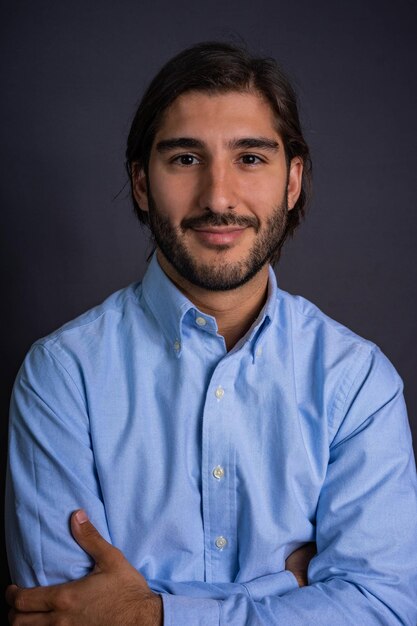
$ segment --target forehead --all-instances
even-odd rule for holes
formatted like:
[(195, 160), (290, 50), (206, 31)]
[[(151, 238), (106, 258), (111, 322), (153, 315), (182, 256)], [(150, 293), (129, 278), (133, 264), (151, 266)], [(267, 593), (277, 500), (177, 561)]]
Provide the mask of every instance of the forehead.
[(262, 95), (256, 92), (244, 92), (234, 91), (223, 93), (216, 93), (192, 91), (183, 94), (176, 98), (164, 113), (155, 138), (156, 140), (167, 137), (186, 136), (207, 137), (219, 135), (229, 138), (239, 136), (268, 136), (279, 138), (276, 117), (270, 104)]

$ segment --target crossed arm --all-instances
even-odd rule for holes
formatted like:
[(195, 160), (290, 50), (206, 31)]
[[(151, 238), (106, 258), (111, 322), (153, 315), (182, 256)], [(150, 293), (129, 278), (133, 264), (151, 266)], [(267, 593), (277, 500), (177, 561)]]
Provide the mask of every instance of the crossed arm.
[(161, 596), (152, 592), (143, 576), (126, 560), (121, 552), (106, 541), (89, 521), (82, 509), (71, 516), (71, 529), (74, 537), (82, 548), (86, 550), (94, 560), (95, 566), (90, 575), (79, 580), (58, 585), (20, 589), (15, 584), (7, 588), (6, 599), (12, 608), (9, 613), (9, 621), (13, 626), (63, 624), (70, 626), (163, 626)]
[[(163, 626), (163, 610), (161, 596), (152, 591), (144, 578), (125, 558), (121, 552), (106, 541), (98, 532), (89, 520), (82, 509), (71, 515), (71, 529), (74, 537), (82, 548), (94, 559), (95, 566), (91, 574), (79, 580), (58, 585), (21, 589), (15, 585), (9, 586), (6, 592), (6, 599), (10, 606), (9, 621), (14, 626), (47, 626), (53, 624), (65, 624), (65, 626)], [(289, 556), (286, 562), (286, 569), (293, 573), (301, 587), (307, 584), (307, 569), (310, 559), (315, 555), (315, 544), (306, 544)]]
[[(108, 576), (94, 550), (90, 551), (73, 522), (72, 530), (77, 540), (98, 562), (93, 574), (68, 586), (19, 591), (13, 586), (8, 592), (8, 599), (14, 606), (14, 625), (58, 623), (51, 609), (69, 605), (68, 592), (73, 600), (86, 590), (83, 616), (95, 607), (113, 619), (112, 626), (117, 626), (117, 618), (126, 626), (125, 610), (119, 607), (109, 591), (117, 590), (132, 610), (157, 610), (156, 619), (161, 619), (161, 593), (163, 602), (165, 626), (187, 623), (199, 626), (257, 624), (302, 626), (319, 623), (325, 626), (348, 626), (366, 622), (367, 626), (415, 626), (417, 617), (417, 494), (414, 459), (400, 381), (384, 359), (377, 355), (364, 364), (338, 411), (337, 428), (329, 448), (329, 460), (315, 515), (317, 555), (310, 563), (307, 586), (300, 588), (294, 576), (282, 571), (242, 583), (207, 584), (202, 582), (145, 581), (113, 547), (105, 549), (114, 555), (110, 562), (116, 566), (117, 576)], [(36, 381), (21, 380), (11, 433), (14, 468), (20, 471), (9, 477), (8, 542), (10, 564), (15, 581), (23, 585), (46, 585), (57, 579), (56, 571), (65, 570), (65, 580), (81, 578), (89, 566), (89, 559), (74, 548), (68, 533), (64, 533), (62, 511), (74, 510), (78, 503), (91, 508), (91, 516), (102, 534), (109, 540), (104, 504), (94, 481), (94, 467), (85, 418), (77, 395), (70, 393), (71, 383), (62, 371), (55, 375), (47, 397), (42, 382), (53, 366), (42, 359)], [(63, 490), (59, 505), (51, 499), (50, 480), (53, 475)], [(135, 582), (118, 586), (116, 581), (126, 581), (125, 570), (130, 572)], [(146, 624), (145, 617), (136, 612), (132, 624)], [(52, 410), (58, 396), (64, 411), (58, 414)], [(61, 623), (83, 625), (78, 615), (72, 623), (65, 615)], [(39, 604), (28, 604), (35, 597), (48, 609), (38, 610)], [(91, 591), (102, 583), (104, 597)], [(92, 468), (89, 473), (79, 471), (81, 463)], [(32, 605), (40, 615), (31, 620)], [(57, 440), (62, 444), (58, 455), (54, 444)], [(37, 463), (33, 461), (34, 449), (38, 454)], [(132, 594), (127, 600), (125, 586)], [(137, 599), (134, 609), (130, 597)], [(43, 543), (45, 534), (51, 541)]]

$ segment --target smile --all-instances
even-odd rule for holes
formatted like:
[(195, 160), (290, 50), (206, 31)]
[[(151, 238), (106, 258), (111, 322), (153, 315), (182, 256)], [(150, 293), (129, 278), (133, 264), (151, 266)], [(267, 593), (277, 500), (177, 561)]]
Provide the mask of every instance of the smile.
[(232, 226), (217, 227), (209, 226), (202, 228), (192, 228), (191, 230), (197, 235), (198, 239), (204, 243), (214, 245), (228, 245), (234, 243), (243, 233), (247, 227), (238, 227), (234, 225)]

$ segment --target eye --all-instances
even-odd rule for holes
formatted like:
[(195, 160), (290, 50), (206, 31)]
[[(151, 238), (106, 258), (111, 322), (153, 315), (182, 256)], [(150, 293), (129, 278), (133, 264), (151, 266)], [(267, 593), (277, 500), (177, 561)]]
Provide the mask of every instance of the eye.
[(186, 167), (198, 164), (200, 161), (194, 155), (190, 154), (182, 154), (177, 156), (172, 159), (172, 162)]
[(240, 157), (241, 162), (245, 165), (256, 165), (264, 162), (264, 160), (260, 157), (254, 154), (245, 154)]

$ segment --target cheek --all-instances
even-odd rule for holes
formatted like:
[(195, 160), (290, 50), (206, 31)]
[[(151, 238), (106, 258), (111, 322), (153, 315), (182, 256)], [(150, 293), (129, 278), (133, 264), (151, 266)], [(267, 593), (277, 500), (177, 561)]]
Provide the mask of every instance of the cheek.
[(178, 192), (169, 185), (167, 185), (165, 179), (160, 182), (154, 179), (151, 183), (152, 198), (158, 212), (166, 215), (170, 215), (176, 213), (176, 206), (178, 203)]
[(162, 185), (152, 184), (152, 196), (157, 209), (160, 213), (168, 217), (173, 224), (179, 224), (184, 217), (189, 216), (196, 204), (194, 199), (195, 195), (189, 185), (179, 184), (177, 181), (171, 182), (165, 179)]
[(249, 204), (251, 211), (258, 219), (264, 227), (270, 217), (272, 216), (285, 205), (285, 192), (281, 196), (277, 193), (263, 193), (260, 190), (259, 193), (253, 195)]
[(280, 172), (273, 174), (245, 181), (241, 188), (242, 198), (256, 211), (263, 213), (270, 211), (271, 209), (281, 205), (286, 196), (286, 180)]

